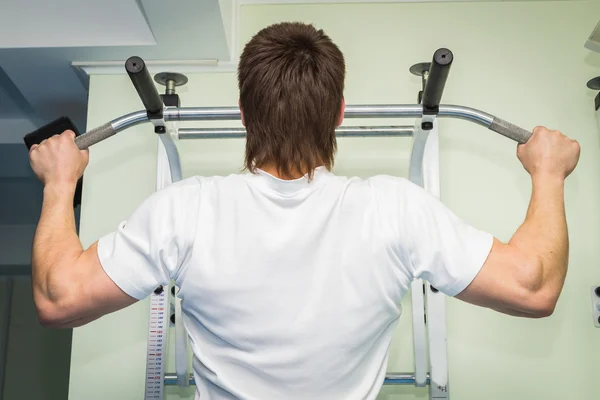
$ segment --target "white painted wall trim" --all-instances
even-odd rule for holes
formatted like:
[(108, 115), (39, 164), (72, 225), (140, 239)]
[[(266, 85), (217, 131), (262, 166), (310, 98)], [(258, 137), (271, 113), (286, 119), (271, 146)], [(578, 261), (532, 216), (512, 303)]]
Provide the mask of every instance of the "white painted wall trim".
[[(182, 73), (207, 73), (224, 72), (229, 73), (237, 71), (237, 67), (240, 48), (240, 37), (239, 33), (240, 15), (240, 6), (247, 2), (244, 0), (230, 0), (234, 3), (232, 4), (231, 23), (231, 36), (230, 61), (220, 61), (215, 59), (199, 60), (144, 60), (151, 71), (155, 72), (171, 71)], [(126, 73), (124, 66), (124, 61), (75, 61), (70, 64), (78, 71), (88, 75), (116, 75)]]
[[(233, 61), (220, 62), (217, 60), (144, 60), (149, 69), (154, 73), (169, 71), (183, 73), (204, 73), (227, 72), (235, 72), (237, 67), (237, 61)], [(117, 75), (126, 73), (124, 65), (124, 61), (74, 61), (71, 65), (76, 69), (81, 71), (87, 75)]]

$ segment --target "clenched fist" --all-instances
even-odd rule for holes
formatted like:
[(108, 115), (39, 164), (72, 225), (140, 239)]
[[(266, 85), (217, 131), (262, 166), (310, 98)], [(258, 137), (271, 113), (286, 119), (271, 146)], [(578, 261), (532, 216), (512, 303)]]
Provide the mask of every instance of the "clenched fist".
[(537, 127), (533, 130), (533, 134), (527, 143), (518, 146), (517, 155), (527, 172), (533, 177), (544, 176), (554, 177), (564, 179), (574, 170), (578, 162), (580, 154), (580, 147), (578, 142), (570, 139), (558, 131), (553, 131), (549, 130), (544, 127)]
[(43, 141), (38, 145), (33, 145), (30, 150), (29, 155), (31, 167), (38, 178), (46, 186), (56, 184), (68, 184), (76, 185), (77, 181), (82, 175), (89, 161), (89, 154), (88, 150), (80, 150), (74, 141), (76, 134), (72, 131), (68, 130), (59, 135), (56, 135), (48, 139)]

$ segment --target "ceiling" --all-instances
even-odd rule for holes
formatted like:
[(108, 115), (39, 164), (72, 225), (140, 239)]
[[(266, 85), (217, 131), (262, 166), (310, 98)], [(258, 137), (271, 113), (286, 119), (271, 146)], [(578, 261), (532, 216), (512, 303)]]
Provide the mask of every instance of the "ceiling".
[[(114, 61), (122, 68), (127, 57), (137, 55), (150, 62), (160, 60), (207, 60), (229, 60), (232, 40), (234, 0), (100, 0), (0, 0), (0, 236), (7, 232), (24, 232), (20, 241), (30, 247), (32, 233), (38, 218), (42, 197), (42, 185), (34, 176), (29, 165), (27, 150), (23, 143), (23, 136), (55, 118), (66, 115), (74, 121), (80, 131), (85, 131), (88, 94), (88, 80), (86, 75), (72, 65), (76, 60), (91, 63)], [(0, 252), (0, 267), (12, 253), (24, 254), (21, 248), (3, 242), (4, 246)]]
[(45, 0), (0, 0), (1, 21), (0, 28), (0, 118), (4, 122), (0, 128), (0, 143), (22, 143), (22, 136), (30, 130), (62, 115), (68, 115), (84, 132), (87, 106), (87, 78), (70, 64), (74, 61), (123, 61), (134, 54), (148, 60), (230, 60), (230, 32), (234, 0), (179, 0), (175, 3), (162, 0), (56, 0), (49, 2)]

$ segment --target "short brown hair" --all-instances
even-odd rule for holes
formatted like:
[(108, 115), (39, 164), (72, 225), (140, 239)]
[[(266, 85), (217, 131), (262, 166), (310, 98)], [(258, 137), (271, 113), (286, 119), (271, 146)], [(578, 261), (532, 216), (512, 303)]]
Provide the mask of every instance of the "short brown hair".
[(324, 165), (327, 169), (332, 169), (337, 148), (335, 129), (340, 116), (345, 76), (345, 61), (341, 51), (322, 30), (318, 30), (311, 25), (294, 22), (287, 22), (269, 26), (259, 31), (246, 45), (241, 55), (238, 67), (238, 80), (240, 95), (240, 105), (243, 112), (247, 135), (245, 159), (245, 168), (252, 172), (269, 162), (275, 164), (280, 174), (289, 177), (295, 172), (307, 171), (311, 179), (316, 166)]

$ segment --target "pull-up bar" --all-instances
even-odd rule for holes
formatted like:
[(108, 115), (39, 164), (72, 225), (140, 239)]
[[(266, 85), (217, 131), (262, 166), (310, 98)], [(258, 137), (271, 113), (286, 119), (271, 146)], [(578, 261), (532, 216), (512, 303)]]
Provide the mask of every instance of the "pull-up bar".
[[(348, 105), (345, 110), (344, 118), (421, 118), (425, 117), (429, 120), (436, 117), (455, 118), (476, 123), (505, 136), (519, 143), (525, 143), (532, 136), (530, 132), (492, 115), (472, 108), (454, 105), (440, 105), (441, 98), (453, 57), (449, 49), (440, 49), (435, 52), (432, 63), (426, 65), (428, 69), (422, 71), (423, 77), (427, 74), (423, 94), (422, 104), (412, 105)], [(125, 64), (126, 70), (140, 98), (146, 109), (121, 116), (79, 136), (75, 140), (80, 149), (85, 149), (126, 129), (145, 122), (152, 122), (156, 133), (162, 134), (166, 132), (165, 123), (169, 121), (195, 121), (240, 120), (240, 111), (238, 107), (214, 107), (196, 108), (170, 107), (166, 106), (157, 91), (144, 61), (138, 57), (130, 57)], [(383, 132), (361, 127), (353, 136), (366, 136), (379, 135)], [(49, 136), (61, 132), (47, 132)], [(208, 137), (205, 135), (195, 135), (199, 137)], [(235, 133), (241, 136), (241, 131)]]
[[(461, 119), (476, 123), (505, 136), (519, 143), (526, 143), (531, 133), (506, 121), (479, 110), (466, 107), (451, 105), (440, 105), (437, 116), (441, 117)], [(85, 149), (124, 130), (139, 124), (151, 121), (146, 111), (138, 111), (115, 119), (76, 138), (75, 141), (80, 149)], [(419, 118), (423, 116), (423, 105), (348, 105), (344, 114), (345, 118)], [(164, 121), (201, 121), (240, 120), (240, 111), (238, 107), (198, 108), (164, 108), (163, 113)], [(363, 136), (369, 136), (368, 129)]]
[[(435, 52), (428, 74), (428, 78), (423, 92), (423, 104), (415, 105), (351, 105), (346, 107), (345, 118), (420, 118), (424, 115), (463, 119), (483, 126), (520, 143), (524, 143), (532, 136), (530, 132), (492, 115), (472, 108), (452, 105), (440, 105), (441, 98), (453, 57), (452, 53), (447, 49), (440, 49)], [(240, 110), (236, 107), (202, 108), (157, 107), (163, 103), (143, 60), (138, 57), (132, 57), (126, 61), (126, 70), (146, 109), (117, 118), (76, 138), (76, 142), (81, 149), (87, 148), (121, 131), (141, 123), (150, 121), (154, 124), (156, 133), (165, 133), (165, 121), (195, 121), (240, 120)], [(373, 134), (372, 130), (364, 129), (363, 134), (356, 136), (369, 136)], [(207, 137), (205, 134), (197, 137)], [(241, 131), (235, 134), (241, 135)]]

